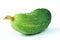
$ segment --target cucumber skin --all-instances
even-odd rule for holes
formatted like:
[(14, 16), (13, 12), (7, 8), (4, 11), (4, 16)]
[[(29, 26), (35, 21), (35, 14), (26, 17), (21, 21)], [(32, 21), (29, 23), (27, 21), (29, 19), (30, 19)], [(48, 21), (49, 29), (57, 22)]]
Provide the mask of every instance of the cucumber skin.
[(23, 13), (19, 14), (16, 14), (14, 17), (14, 21), (11, 21), (11, 25), (15, 30), (27, 35), (30, 35), (39, 33), (43, 31), (47, 28), (51, 21), (51, 14), (48, 9), (43, 9), (45, 8), (39, 9), (39, 8), (29, 13), (21, 14)]

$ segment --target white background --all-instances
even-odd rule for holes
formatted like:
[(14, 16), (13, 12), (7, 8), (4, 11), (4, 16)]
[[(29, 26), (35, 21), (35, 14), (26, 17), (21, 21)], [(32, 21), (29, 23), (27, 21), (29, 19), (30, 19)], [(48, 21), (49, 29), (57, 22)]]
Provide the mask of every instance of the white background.
[[(60, 1), (58, 0), (0, 0), (0, 40), (60, 40), (60, 3), (59, 5)], [(4, 20), (3, 18), (7, 15), (11, 15), (12, 16), (17, 13), (25, 13), (30, 12), (35, 9), (37, 8), (45, 8), (49, 9), (52, 15), (52, 20), (48, 28), (43, 32), (39, 34), (31, 36), (26, 36), (16, 31), (11, 27), (10, 22), (9, 20)]]

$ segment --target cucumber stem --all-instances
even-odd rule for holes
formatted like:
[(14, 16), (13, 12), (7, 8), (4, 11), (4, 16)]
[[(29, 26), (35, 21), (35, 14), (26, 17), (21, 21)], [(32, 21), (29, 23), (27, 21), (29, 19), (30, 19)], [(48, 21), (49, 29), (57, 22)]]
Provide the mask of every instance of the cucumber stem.
[(6, 15), (4, 19), (7, 19), (14, 20), (14, 17), (7, 15), (7, 17)]

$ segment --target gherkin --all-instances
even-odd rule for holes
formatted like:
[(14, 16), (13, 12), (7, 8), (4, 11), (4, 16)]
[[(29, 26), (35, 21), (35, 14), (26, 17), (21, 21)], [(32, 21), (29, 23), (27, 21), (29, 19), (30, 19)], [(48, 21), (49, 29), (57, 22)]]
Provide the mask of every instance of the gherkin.
[(21, 13), (15, 14), (14, 17), (8, 16), (5, 17), (5, 19), (11, 19), (11, 26), (17, 31), (23, 34), (30, 35), (36, 34), (41, 32), (45, 30), (47, 28), (51, 21), (51, 14), (49, 10), (44, 8), (40, 8), (42, 9), (39, 8), (38, 9), (34, 9), (36, 10), (29, 12), (31, 13), (23, 13), (25, 14)]

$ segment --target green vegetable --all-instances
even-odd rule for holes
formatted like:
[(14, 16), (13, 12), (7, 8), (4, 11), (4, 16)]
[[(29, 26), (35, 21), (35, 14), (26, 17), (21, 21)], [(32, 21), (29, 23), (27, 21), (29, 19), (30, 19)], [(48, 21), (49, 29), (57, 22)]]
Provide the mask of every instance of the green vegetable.
[(29, 35), (36, 34), (41, 32), (45, 30), (48, 26), (51, 21), (51, 14), (49, 10), (44, 8), (40, 8), (42, 9), (39, 8), (37, 9), (36, 9), (33, 11), (32, 12), (23, 14), (24, 13), (17, 14), (16, 13), (14, 17), (8, 16), (5, 17), (5, 19), (11, 19), (11, 26), (16, 30), (24, 34)]

